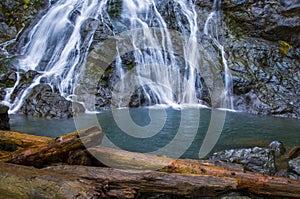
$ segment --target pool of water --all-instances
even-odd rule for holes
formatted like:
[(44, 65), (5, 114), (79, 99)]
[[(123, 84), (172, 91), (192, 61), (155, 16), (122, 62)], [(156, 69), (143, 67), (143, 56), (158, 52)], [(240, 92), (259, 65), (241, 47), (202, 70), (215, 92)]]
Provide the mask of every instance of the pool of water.
[(10, 115), (11, 130), (27, 133), (52, 137), (56, 137), (66, 133), (96, 125), (101, 127), (104, 131), (105, 137), (102, 144), (104, 145), (136, 152), (151, 153), (173, 157), (196, 158), (200, 157), (199, 151), (207, 153), (232, 148), (240, 148), (256, 146), (267, 146), (271, 141), (276, 140), (282, 141), (287, 148), (298, 145), (300, 145), (300, 121), (295, 119), (281, 118), (277, 118), (269, 116), (260, 116), (243, 113), (190, 107), (181, 109), (167, 108), (142, 108), (116, 109), (112, 111), (105, 111), (95, 114), (86, 114), (78, 116), (74, 118), (59, 120), (54, 120), (35, 118), (29, 118), (19, 115)]

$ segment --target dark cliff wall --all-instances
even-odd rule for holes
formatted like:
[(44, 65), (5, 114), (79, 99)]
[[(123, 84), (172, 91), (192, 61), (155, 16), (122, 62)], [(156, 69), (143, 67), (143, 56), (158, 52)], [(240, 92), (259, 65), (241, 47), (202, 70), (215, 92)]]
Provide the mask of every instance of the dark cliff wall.
[(224, 18), (227, 28), (227, 34), (225, 47), (228, 57), (229, 65), (233, 73), (234, 79), (235, 106), (239, 109), (253, 113), (268, 114), (300, 118), (300, 87), (299, 83), (300, 79), (300, 39), (299, 35), (300, 31), (300, 3), (296, 0), (274, 1), (260, 0), (262, 1), (240, 1), (228, 0), (223, 2)]

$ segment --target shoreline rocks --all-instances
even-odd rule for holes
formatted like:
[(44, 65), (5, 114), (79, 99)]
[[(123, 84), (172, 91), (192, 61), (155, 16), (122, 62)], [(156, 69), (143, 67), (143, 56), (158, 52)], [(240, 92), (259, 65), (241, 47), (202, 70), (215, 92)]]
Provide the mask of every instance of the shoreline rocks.
[(208, 158), (211, 160), (218, 160), (226, 162), (241, 164), (243, 165), (245, 169), (250, 171), (257, 172), (265, 174), (272, 175), (274, 174), (276, 170), (275, 163), (275, 157), (273, 151), (267, 148), (253, 147), (254, 148), (242, 149), (234, 149), (226, 150), (214, 153)]

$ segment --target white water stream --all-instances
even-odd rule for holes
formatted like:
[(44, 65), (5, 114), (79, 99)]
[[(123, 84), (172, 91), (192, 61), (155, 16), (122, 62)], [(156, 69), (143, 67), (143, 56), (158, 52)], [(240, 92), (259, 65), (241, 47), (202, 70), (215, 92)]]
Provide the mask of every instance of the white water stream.
[[(158, 1), (152, 0), (123, 0), (120, 16), (123, 21), (128, 21), (128, 30), (142, 29), (142, 38), (132, 30), (131, 38), (134, 56), (134, 78), (127, 78), (122, 66), (122, 55), (115, 57), (117, 71), (121, 79), (122, 86), (119, 90), (119, 107), (129, 105), (123, 103), (122, 96), (126, 95), (128, 88), (134, 84), (140, 86), (146, 99), (154, 104), (166, 104), (172, 106), (177, 106), (183, 104), (199, 104), (199, 100), (196, 95), (196, 89), (201, 88), (201, 83), (197, 81), (200, 71), (195, 70), (199, 64), (200, 51), (197, 39), (199, 33), (197, 9), (193, 2), (188, 0), (175, 0), (174, 5), (179, 5), (180, 11), (187, 22), (186, 27), (179, 23), (180, 31), (185, 33), (180, 45), (182, 47), (184, 66), (179, 67), (180, 64), (173, 53), (178, 44), (172, 40), (171, 33), (163, 16), (158, 10), (157, 5)], [(59, 91), (62, 96), (69, 100), (73, 99), (74, 87), (83, 67), (97, 27), (99, 23), (104, 23), (104, 18), (110, 17), (107, 13), (107, 4), (112, 2), (108, 0), (59, 0), (52, 5), (47, 12), (32, 29), (29, 33), (27, 44), (22, 48), (21, 53), (15, 64), (17, 70), (18, 80), (12, 88), (6, 88), (7, 95), (2, 103), (10, 107), (10, 113), (16, 113), (21, 107), (33, 88), (41, 82), (45, 82)], [(217, 0), (213, 10), (208, 17), (204, 29), (204, 33), (210, 36), (214, 44), (221, 51), (225, 77), (227, 107), (220, 107), (233, 109), (232, 100), (232, 78), (226, 62), (225, 53), (218, 37), (218, 25), (219, 16), (216, 8)], [(12, 94), (20, 82), (19, 72), (34, 70), (41, 74), (32, 81), (31, 85), (20, 92), (16, 98), (12, 99)], [(82, 35), (82, 29), (92, 20), (88, 34)], [(159, 35), (152, 29), (151, 22), (160, 30)], [(163, 46), (158, 51), (154, 46)]]

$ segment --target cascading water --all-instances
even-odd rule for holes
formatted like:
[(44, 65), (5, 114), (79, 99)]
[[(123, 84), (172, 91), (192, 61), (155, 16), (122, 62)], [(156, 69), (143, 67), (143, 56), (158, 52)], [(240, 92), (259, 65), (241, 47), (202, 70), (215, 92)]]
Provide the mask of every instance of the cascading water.
[[(139, 86), (138, 95), (142, 95), (149, 104), (165, 104), (173, 106), (180, 104), (199, 104), (199, 97), (196, 91), (203, 87), (200, 80), (200, 72), (194, 67), (199, 65), (199, 59), (201, 55), (198, 43), (199, 31), (196, 7), (192, 1), (184, 0), (173, 0), (183, 19), (177, 19), (179, 30), (184, 36), (180, 45), (183, 49), (182, 61), (178, 61), (173, 49), (178, 47), (178, 43), (174, 43), (165, 18), (157, 9), (159, 1), (151, 0), (140, 1), (134, 0), (123, 0), (119, 19), (126, 24), (127, 30), (142, 29), (142, 36), (132, 31), (131, 42), (134, 60), (134, 78), (128, 79), (122, 65), (122, 55), (118, 53), (115, 59), (116, 69), (120, 79), (117, 97), (119, 107), (128, 106), (128, 102), (122, 98), (128, 98), (128, 88), (134, 84)], [(22, 54), (15, 63), (17, 70), (21, 72), (32, 70), (37, 71), (40, 75), (34, 79), (30, 85), (19, 93), (15, 99), (10, 98), (19, 83), (18, 80), (13, 88), (7, 89), (7, 94), (3, 103), (10, 106), (10, 114), (18, 111), (33, 88), (42, 82), (48, 84), (59, 91), (62, 96), (69, 100), (73, 99), (76, 82), (85, 64), (85, 60), (88, 54), (98, 25), (102, 24), (110, 30), (112, 35), (116, 34), (112, 24), (107, 24), (113, 21), (107, 11), (108, 4), (116, 1), (102, 0), (90, 0), (86, 1), (76, 0), (65, 1), (59, 0), (50, 7), (48, 11), (33, 28), (28, 35), (28, 42), (22, 49)], [(203, 33), (210, 35), (214, 43), (221, 50), (224, 69), (228, 102), (226, 107), (221, 108), (233, 108), (231, 99), (232, 91), (231, 76), (227, 64), (223, 47), (219, 42), (217, 28), (214, 23), (218, 20), (218, 9), (214, 10), (208, 17)], [(159, 34), (153, 30), (153, 26), (159, 29)], [(159, 50), (150, 47), (161, 46)], [(119, 52), (118, 43), (115, 51)]]
[[(141, 45), (139, 31), (136, 35), (134, 31), (131, 39), (134, 52), (134, 58), (136, 65), (134, 79), (130, 79), (129, 84), (140, 85), (146, 101), (156, 104), (166, 104), (176, 106), (179, 104), (197, 104), (195, 85), (196, 74), (194, 69), (190, 68), (190, 65), (197, 66), (197, 52), (198, 54), (196, 34), (198, 30), (196, 21), (197, 16), (192, 3), (186, 2), (178, 1), (184, 15), (189, 21), (190, 32), (184, 41), (183, 48), (185, 61), (185, 77), (183, 78), (180, 71), (179, 63), (172, 54), (168, 54), (165, 52), (174, 52), (173, 46), (178, 44), (172, 43), (172, 39), (170, 35), (170, 31), (162, 15), (158, 12), (156, 2), (153, 0), (140, 1), (128, 0), (124, 0), (123, 3), (122, 19), (129, 22), (129, 30), (141, 29), (143, 41)], [(122, 98), (127, 98), (128, 90), (119, 91), (117, 102), (123, 102)], [(159, 33), (163, 39), (162, 42), (156, 32), (152, 31), (152, 20), (155, 19), (156, 26), (160, 29)], [(129, 80), (125, 78), (121, 84), (126, 86)], [(117, 106), (128, 106), (128, 101), (123, 104)], [(161, 45), (161, 50), (152, 49)], [(146, 49), (141, 49), (136, 46), (144, 46)], [(117, 64), (117, 68), (122, 70), (122, 67)]]
[(97, 17), (103, 12), (106, 1), (105, 0), (100, 3), (97, 0), (87, 1), (74, 0), (66, 1), (61, 0), (52, 5), (46, 15), (42, 17), (40, 21), (33, 27), (28, 36), (29, 41), (22, 49), (21, 55), (15, 64), (18, 71), (27, 71), (32, 70), (37, 71), (42, 74), (34, 79), (30, 86), (21, 91), (17, 97), (11, 102), (10, 96), (16, 86), (16, 85), (11, 89), (7, 89), (7, 95), (3, 104), (10, 105), (10, 113), (15, 113), (21, 108), (26, 98), (30, 93), (32, 89), (42, 81), (47, 83), (52, 87), (57, 88), (62, 96), (68, 99), (72, 98), (74, 82), (76, 78), (78, 70), (85, 58), (89, 48), (95, 29), (92, 28), (89, 33), (84, 36), (82, 34), (82, 30), (88, 20), (95, 20), (95, 26), (97, 26)]
[(219, 0), (215, 0), (213, 6), (212, 12), (209, 15), (205, 23), (204, 30), (204, 34), (209, 35), (216, 47), (220, 50), (221, 54), (222, 61), (224, 69), (224, 78), (226, 91), (225, 96), (226, 96), (227, 108), (231, 110), (234, 110), (233, 101), (233, 93), (232, 76), (228, 66), (225, 54), (224, 48), (220, 41), (219, 34), (220, 34), (219, 29), (221, 21), (220, 22), (221, 16), (220, 18), (221, 10), (221, 1)]

